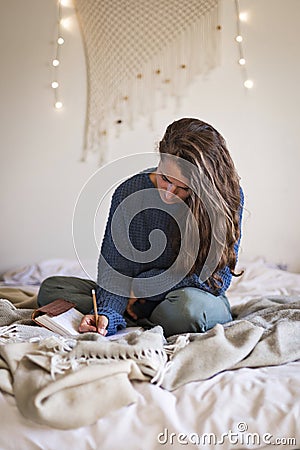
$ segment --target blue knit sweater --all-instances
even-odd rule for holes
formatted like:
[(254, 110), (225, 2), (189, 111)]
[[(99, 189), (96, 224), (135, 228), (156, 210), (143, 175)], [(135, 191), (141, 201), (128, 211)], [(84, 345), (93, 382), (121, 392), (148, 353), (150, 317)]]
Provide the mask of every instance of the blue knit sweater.
[[(109, 335), (115, 334), (117, 329), (126, 327), (124, 315), (131, 289), (134, 285), (134, 293), (137, 298), (145, 298), (149, 301), (161, 302), (167, 293), (173, 290), (185, 287), (195, 287), (209, 292), (213, 292), (206, 282), (201, 282), (197, 274), (186, 276), (179, 281), (174, 282), (174, 285), (165, 287), (165, 281), (157, 286), (161, 277), (156, 277), (164, 273), (176, 260), (170, 239), (166, 239), (175, 223), (176, 217), (180, 217), (180, 204), (166, 204), (160, 198), (158, 190), (154, 186), (149, 176), (157, 168), (151, 168), (137, 174), (122, 183), (115, 191), (113, 195), (100, 255), (98, 265), (98, 283), (97, 294), (98, 314), (105, 315), (109, 320), (107, 330)], [(214, 295), (222, 295), (230, 285), (232, 277), (228, 266), (218, 272), (222, 280), (222, 285)], [(147, 289), (147, 279), (154, 278), (156, 294), (149, 296)], [(240, 225), (242, 217), (244, 199), (242, 189), (241, 191)], [(240, 241), (235, 244), (235, 251), (237, 256)]]

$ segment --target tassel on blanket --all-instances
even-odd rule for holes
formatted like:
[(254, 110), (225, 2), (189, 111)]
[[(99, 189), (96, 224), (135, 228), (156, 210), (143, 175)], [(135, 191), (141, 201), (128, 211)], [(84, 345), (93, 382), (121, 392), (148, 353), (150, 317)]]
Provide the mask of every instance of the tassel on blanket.
[(68, 372), (76, 371), (87, 365), (96, 364), (107, 364), (113, 361), (132, 360), (137, 364), (144, 375), (150, 378), (151, 382), (157, 384), (161, 383), (166, 369), (168, 356), (163, 347), (163, 338), (162, 329), (159, 333), (154, 329), (140, 333), (132, 334), (124, 337), (119, 341), (109, 341), (100, 337), (98, 341), (77, 340), (79, 341), (53, 338), (45, 340), (41, 343), (40, 350), (43, 354), (47, 354), (51, 358), (50, 365), (51, 376), (54, 380), (57, 375), (61, 375)]
[(166, 374), (171, 368), (173, 366), (173, 362), (172, 360), (176, 353), (180, 350), (187, 346), (190, 342), (190, 333), (186, 334), (177, 336), (175, 342), (173, 343), (168, 344), (164, 345), (164, 349), (167, 356), (168, 358), (169, 356), (169, 361), (164, 364), (153, 378), (152, 377), (151, 383), (155, 383), (160, 387), (163, 382), (164, 378)]
[(54, 335), (41, 341), (39, 348), (43, 350), (44, 352), (45, 353), (50, 355), (53, 353), (65, 353), (65, 354), (69, 352), (73, 349), (76, 344), (77, 340), (70, 338), (65, 338), (61, 336)]
[(19, 339), (16, 325), (12, 324), (13, 325), (4, 326), (0, 327), (0, 344), (5, 344), (9, 342), (18, 342)]
[(188, 345), (190, 342), (190, 333), (186, 333), (188, 334), (178, 335), (175, 341), (176, 342), (165, 345), (164, 348), (167, 354), (170, 355), (170, 360), (172, 360), (172, 359), (177, 352)]
[[(54, 380), (57, 374), (62, 374), (66, 372), (79, 370), (81, 368), (85, 365), (98, 364), (107, 364), (113, 361), (129, 359), (137, 363), (143, 374), (150, 377), (152, 383), (158, 384), (162, 382), (167, 362), (167, 354), (162, 350), (148, 349), (133, 352), (123, 348), (117, 355), (114, 348), (114, 353), (104, 352), (99, 349), (91, 352), (89, 348), (87, 352), (82, 352), (82, 356), (78, 357), (72, 354), (64, 356), (58, 353), (51, 356), (51, 375)], [(116, 343), (107, 343), (108, 348)]]
[(31, 343), (41, 341), (43, 338), (51, 333), (47, 330), (41, 334), (38, 327), (31, 327), (31, 326), (15, 324), (14, 323), (9, 325), (0, 327), (0, 344), (9, 344), (16, 343), (27, 342)]
[(166, 374), (169, 370), (173, 363), (172, 361), (167, 361), (163, 366), (159, 368), (155, 376), (150, 380), (152, 384), (156, 384), (157, 386), (161, 386), (162, 383)]

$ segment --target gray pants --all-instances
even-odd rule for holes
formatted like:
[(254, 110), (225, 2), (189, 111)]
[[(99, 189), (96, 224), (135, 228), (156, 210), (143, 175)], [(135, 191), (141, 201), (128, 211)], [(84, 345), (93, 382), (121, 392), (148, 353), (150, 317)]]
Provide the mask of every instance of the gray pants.
[[(218, 323), (222, 324), (232, 320), (228, 299), (223, 295), (218, 297), (197, 288), (189, 287), (170, 291), (161, 303), (147, 301), (144, 303), (135, 302), (134, 309), (139, 319), (135, 321), (125, 313), (124, 316), (129, 325), (138, 325), (147, 327), (158, 325), (162, 326), (166, 337), (176, 334), (191, 332), (204, 332), (213, 327)], [(93, 308), (91, 293), (92, 289), (97, 289), (97, 285), (94, 281), (75, 277), (53, 276), (44, 280), (40, 288), (37, 301), (40, 307), (47, 304), (58, 298), (63, 298), (73, 302), (78, 310), (85, 314), (89, 314)]]

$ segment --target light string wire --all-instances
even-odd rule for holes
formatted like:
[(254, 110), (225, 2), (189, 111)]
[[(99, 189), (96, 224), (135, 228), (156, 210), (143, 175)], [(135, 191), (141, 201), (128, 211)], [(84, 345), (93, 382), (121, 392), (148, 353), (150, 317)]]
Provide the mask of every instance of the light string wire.
[(60, 110), (63, 106), (63, 104), (60, 98), (60, 89), (59, 76), (59, 69), (61, 61), (61, 47), (64, 43), (64, 39), (62, 35), (62, 16), (63, 16), (62, 12), (63, 0), (57, 0), (57, 19), (56, 36), (55, 55), (52, 61), (53, 73), (53, 81), (51, 82), (51, 86), (53, 90), (54, 94), (54, 106), (56, 110)]
[(236, 35), (235, 39), (237, 43), (239, 56), (238, 62), (241, 68), (242, 73), (243, 75), (244, 83), (243, 83), (245, 88), (250, 89), (253, 87), (253, 81), (248, 77), (248, 73), (245, 56), (244, 54), (243, 41), (244, 41), (243, 37), (241, 33), (241, 16), (240, 9), (239, 0), (235, 0), (236, 22)]

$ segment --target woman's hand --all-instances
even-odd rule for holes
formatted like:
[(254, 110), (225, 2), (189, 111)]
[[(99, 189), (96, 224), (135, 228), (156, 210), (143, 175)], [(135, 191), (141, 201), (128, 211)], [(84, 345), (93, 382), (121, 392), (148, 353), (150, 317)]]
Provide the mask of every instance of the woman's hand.
[(89, 314), (91, 315), (86, 315), (83, 317), (79, 326), (79, 332), (83, 333), (88, 332), (97, 332), (102, 335), (105, 336), (107, 333), (108, 318), (107, 317), (103, 315), (99, 315), (98, 318), (98, 324), (96, 328), (96, 320), (95, 315)]
[(139, 319), (138, 318), (136, 314), (133, 310), (133, 305), (138, 301), (141, 303), (145, 303), (145, 300), (143, 299), (139, 299), (135, 297), (133, 292), (131, 289), (130, 295), (130, 299), (129, 297), (126, 309), (127, 313), (135, 320)]

